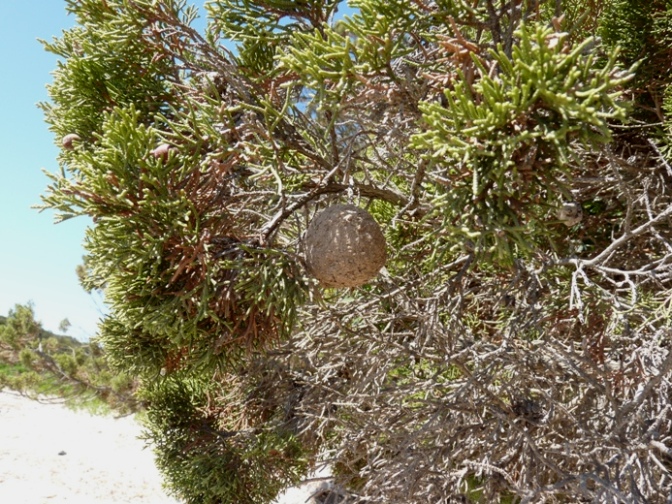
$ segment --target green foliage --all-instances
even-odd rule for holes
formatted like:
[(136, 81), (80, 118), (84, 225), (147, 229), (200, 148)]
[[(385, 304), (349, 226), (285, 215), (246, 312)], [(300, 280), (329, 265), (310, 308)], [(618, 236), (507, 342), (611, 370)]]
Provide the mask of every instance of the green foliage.
[(96, 342), (82, 343), (71, 337), (58, 335), (45, 331), (35, 319), (32, 304), (16, 306), (0, 324), (0, 385), (5, 386), (31, 396), (40, 394), (63, 397), (70, 407), (84, 407), (91, 410), (112, 409), (124, 413), (135, 411), (140, 407), (133, 394), (138, 382), (126, 374), (111, 372), (107, 359)]
[(209, 408), (208, 397), (219, 394), (221, 385), (212, 382), (204, 383), (197, 379), (177, 375), (154, 383), (146, 392), (148, 402), (147, 415), (148, 435), (157, 450), (159, 467), (167, 477), (173, 492), (186, 503), (213, 504), (223, 502), (246, 504), (269, 504), (281, 489), (296, 483), (305, 471), (306, 463), (303, 459), (301, 445), (289, 432), (261, 427), (235, 431), (230, 419)]
[[(68, 10), (77, 16), (77, 27), (52, 42), (43, 42), (45, 49), (63, 58), (56, 71), (58, 76), (48, 88), (52, 102), (43, 104), (46, 119), (58, 138), (71, 133), (77, 133), (82, 139), (91, 140), (98, 131), (106, 113), (117, 107), (136, 104), (149, 114), (159, 111), (170, 98), (166, 84), (174, 75), (171, 63), (165, 59), (157, 57), (152, 48), (143, 43), (142, 33), (147, 28), (146, 24), (123, 8), (126, 2), (119, 0), (107, 2), (67, 0)], [(154, 4), (151, 0), (142, 0), (136, 4), (149, 8)], [(177, 9), (186, 2), (176, 2)]]
[[(409, 52), (409, 43), (406, 37), (411, 26), (415, 24), (420, 12), (418, 6), (406, 2), (394, 1), (392, 2), (356, 2), (352, 5), (359, 10), (351, 17), (347, 17), (333, 27), (325, 27), (318, 31), (306, 33), (299, 31), (294, 32), (287, 48), (287, 54), (280, 57), (284, 65), (304, 80), (303, 84), (312, 89), (344, 94), (349, 91), (348, 87), (357, 84), (354, 75), (370, 76), (379, 72), (389, 72), (388, 76), (394, 77), (389, 67), (392, 60)], [(327, 81), (332, 86), (324, 86)]]
[(669, 70), (672, 59), (670, 48), (672, 41), (672, 3), (668, 0), (614, 0), (602, 14), (599, 33), (607, 45), (621, 47), (621, 60), (627, 65), (637, 64), (633, 85), (635, 99), (640, 107), (639, 115), (649, 115), (662, 119), (662, 112), (661, 108), (664, 89), (672, 83)]
[[(663, 47), (645, 43), (648, 27), (665, 40), (667, 5), (630, 2), (441, 0), (435, 1), (357, 0), (344, 18), (336, 20), (337, 0), (215, 0), (207, 2), (208, 26), (203, 34), (191, 26), (197, 11), (182, 1), (69, 1), (79, 25), (45, 47), (62, 57), (44, 110), (55, 135), (77, 134), (79, 141), (65, 142), (44, 201), (61, 219), (84, 214), (93, 219), (79, 276), (86, 289), (102, 289), (110, 309), (93, 346), (63, 348), (57, 340), (42, 340), (55, 370), (110, 399), (132, 390), (147, 409), (147, 431), (170, 489), (187, 502), (264, 503), (305, 475), (322, 458), (329, 458), (342, 491), (365, 502), (415, 503), (467, 499), (491, 502), (661, 500), (672, 488), (659, 460), (671, 449), (658, 434), (672, 428), (669, 404), (672, 362), (668, 347), (671, 244), (669, 170), (657, 147), (669, 137), (639, 108), (630, 123), (631, 103), (660, 106), (643, 84), (646, 72), (666, 62)], [(308, 276), (302, 257), (302, 239), (313, 216), (330, 205), (347, 202), (366, 208), (381, 226), (387, 240), (388, 262), (377, 278), (357, 289), (322, 289)], [(40, 363), (20, 340), (24, 327), (15, 323), (2, 334), (16, 367)], [(644, 24), (626, 21), (632, 7)]]
[(245, 0), (234, 0), (227, 2), (207, 2), (206, 7), (210, 21), (209, 29), (210, 37), (222, 37), (238, 43), (235, 59), (239, 66), (253, 78), (258, 78), (273, 70), (275, 56), (279, 48), (285, 47), (293, 33), (307, 31), (317, 28), (321, 29), (333, 15), (342, 0), (311, 0), (307, 1), (283, 0), (267, 0), (260, 2)]
[[(182, 182), (201, 175), (201, 168), (196, 157), (178, 159), (171, 155), (165, 163), (150, 154), (158, 133), (139, 123), (139, 111), (132, 106), (127, 109), (118, 109), (103, 122), (99, 146), (95, 150), (79, 152), (69, 165), (78, 178), (53, 177), (52, 195), (44, 200), (66, 215), (74, 215), (79, 205), (99, 222), (87, 235), (87, 245), (96, 263), (87, 273), (92, 286), (99, 283), (96, 279), (105, 279), (107, 298), (117, 315), (117, 322), (129, 336), (139, 331), (162, 336), (157, 343), (166, 346), (157, 353), (162, 356), (190, 342), (188, 361), (205, 363), (219, 357), (224, 361), (238, 357), (236, 351), (226, 342), (225, 333), (253, 348), (262, 341), (286, 337), (293, 324), (297, 305), (301, 303), (305, 287), (290, 256), (280, 250), (245, 244), (234, 238), (241, 223), (234, 223), (226, 209), (219, 207), (196, 187), (190, 192), (181, 186)], [(119, 328), (106, 337), (105, 328), (113, 326), (109, 323), (103, 326), (103, 341), (117, 339)], [(155, 360), (157, 370), (165, 365)], [(97, 195), (88, 199), (90, 189)], [(213, 251), (220, 260), (212, 260)]]
[[(555, 219), (549, 216), (549, 211), (572, 199), (570, 165), (576, 158), (578, 149), (610, 141), (609, 121), (625, 118), (625, 109), (617, 100), (620, 88), (628, 79), (628, 73), (617, 74), (615, 55), (599, 68), (592, 52), (584, 51), (595, 41), (590, 38), (571, 48), (567, 44), (567, 35), (539, 25), (522, 26), (517, 33), (510, 57), (500, 45), (487, 56), (469, 53), (480, 79), (461, 71), (445, 95), (447, 104), (428, 102), (420, 105), (427, 128), (413, 137), (414, 147), (428, 151), (432, 160), (445, 170), (445, 189), (438, 198), (448, 217), (444, 223), (452, 232), (457, 243), (472, 239), (476, 248), (493, 254), (494, 261), (510, 262), (514, 256), (527, 256), (539, 243), (558, 235)], [(462, 209), (466, 210), (459, 220), (453, 219)]]
[(9, 314), (0, 327), (0, 343), (4, 346), (8, 346), (11, 350), (15, 351), (20, 349), (23, 338), (37, 338), (40, 333), (40, 325), (34, 318), (34, 310), (31, 304), (25, 305), (16, 305), (14, 309), (10, 310)]

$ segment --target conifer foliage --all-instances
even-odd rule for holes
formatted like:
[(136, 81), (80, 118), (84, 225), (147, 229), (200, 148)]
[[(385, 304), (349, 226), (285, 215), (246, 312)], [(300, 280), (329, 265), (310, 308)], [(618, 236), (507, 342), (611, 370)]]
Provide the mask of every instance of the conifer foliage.
[[(330, 463), (342, 502), (392, 503), (507, 502), (664, 502), (672, 492), (672, 353), (669, 346), (672, 244), (669, 91), (665, 72), (672, 64), (672, 51), (646, 44), (652, 34), (627, 27), (631, 9), (660, 34), (672, 33), (670, 2), (542, 0), (210, 0), (203, 5), (206, 24), (185, 0), (66, 0), (77, 26), (44, 46), (61, 58), (43, 111), (62, 149), (43, 202), (63, 219), (86, 214), (94, 220), (86, 236), (85, 286), (104, 290), (111, 311), (100, 327), (99, 342), (115, 367), (140, 381), (138, 396), (147, 407), (148, 433), (169, 487), (187, 503), (265, 504), (320, 463)], [(386, 263), (377, 278), (358, 288), (327, 288), (306, 273), (301, 239), (314, 215), (337, 203), (364, 207), (381, 226), (387, 243)]]

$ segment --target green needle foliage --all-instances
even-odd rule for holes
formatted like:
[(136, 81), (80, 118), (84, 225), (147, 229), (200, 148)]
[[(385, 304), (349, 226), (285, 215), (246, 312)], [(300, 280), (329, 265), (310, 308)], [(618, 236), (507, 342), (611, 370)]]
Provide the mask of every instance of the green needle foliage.
[[(147, 412), (149, 424), (148, 435), (162, 455), (158, 461), (158, 466), (173, 485), (189, 489), (188, 501), (193, 502), (213, 502), (213, 496), (237, 496), (235, 501), (244, 504), (272, 501), (280, 490), (298, 481), (307, 468), (300, 442), (288, 431), (271, 431), (254, 426), (242, 429), (220, 418), (207, 407), (208, 395), (221, 393), (222, 387), (215, 383), (200, 383), (188, 378), (176, 376), (165, 381), (154, 390), (147, 390), (151, 405)], [(257, 479), (264, 474), (263, 486)]]
[[(449, 216), (445, 226), (452, 227), (456, 241), (476, 238), (477, 247), (494, 252), (494, 260), (512, 260), (512, 249), (526, 255), (555, 235), (552, 225), (543, 222), (548, 210), (572, 199), (570, 161), (578, 156), (578, 152), (596, 143), (607, 143), (611, 138), (609, 121), (624, 119), (625, 109), (617, 100), (622, 84), (628, 80), (628, 73), (616, 75), (615, 54), (598, 67), (594, 53), (584, 51), (595, 40), (588, 38), (571, 48), (567, 43), (568, 34), (543, 27), (522, 25), (514, 34), (510, 57), (500, 44), (485, 57), (474, 51), (445, 94), (446, 103), (426, 102), (420, 105), (427, 128), (412, 138), (414, 147), (425, 150), (436, 165), (445, 167), (447, 185), (442, 202)], [(457, 223), (453, 219), (464, 208), (469, 209)]]
[[(86, 214), (94, 221), (86, 235), (87, 256), (79, 274), (86, 289), (103, 289), (109, 308), (97, 341), (118, 374), (135, 378), (137, 398), (147, 410), (147, 433), (169, 488), (186, 503), (267, 503), (324, 462), (334, 471), (334, 499), (355, 503), (498, 502), (664, 502), (672, 492), (670, 301), (672, 250), (669, 91), (668, 3), (624, 1), (360, 0), (209, 0), (201, 11), (182, 0), (66, 0), (77, 26), (44, 46), (61, 58), (43, 110), (62, 150), (43, 203), (64, 219)], [(347, 203), (366, 208), (381, 226), (387, 242), (387, 263), (376, 278), (356, 289), (326, 289), (307, 274), (301, 243), (312, 217), (330, 205)]]
[(605, 42), (622, 48), (619, 59), (626, 64), (638, 64), (633, 85), (635, 102), (638, 106), (637, 115), (644, 116), (645, 120), (652, 121), (664, 119), (661, 105), (665, 91), (672, 81), (669, 70), (669, 54), (672, 41), (672, 3), (668, 0), (645, 1), (641, 0), (611, 0), (609, 8), (605, 9), (599, 32)]

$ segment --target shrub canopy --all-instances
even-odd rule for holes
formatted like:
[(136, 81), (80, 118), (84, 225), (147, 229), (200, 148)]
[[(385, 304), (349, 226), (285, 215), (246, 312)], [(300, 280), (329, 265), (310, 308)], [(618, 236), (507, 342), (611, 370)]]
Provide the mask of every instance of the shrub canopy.
[[(140, 396), (148, 408), (148, 433), (170, 488), (187, 503), (267, 503), (319, 463), (330, 463), (340, 492), (352, 502), (385, 503), (470, 502), (664, 502), (672, 492), (672, 433), (670, 325), (672, 173), (669, 162), (671, 52), (664, 42), (672, 31), (672, 3), (663, 1), (352, 0), (347, 4), (333, 0), (211, 0), (204, 5), (206, 22), (183, 0), (66, 0), (78, 24), (44, 47), (61, 57), (44, 111), (58, 142), (71, 133), (43, 201), (63, 219), (86, 214), (94, 220), (86, 236), (85, 286), (104, 289), (110, 313), (100, 325), (99, 342), (116, 368), (141, 380)], [(334, 204), (354, 204), (367, 210), (384, 229), (388, 261), (376, 279), (356, 289), (325, 289), (307, 274), (300, 244), (312, 216)]]

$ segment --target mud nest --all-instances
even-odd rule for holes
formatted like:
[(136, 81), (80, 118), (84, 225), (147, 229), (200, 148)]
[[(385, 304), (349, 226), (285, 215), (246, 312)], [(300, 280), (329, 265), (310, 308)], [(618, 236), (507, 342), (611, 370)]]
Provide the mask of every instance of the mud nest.
[(335, 205), (326, 209), (313, 218), (307, 230), (303, 243), (306, 263), (309, 273), (321, 282), (323, 286), (340, 288), (360, 286), (375, 277), (386, 261), (386, 244), (384, 236), (378, 224), (368, 212), (354, 205)]

